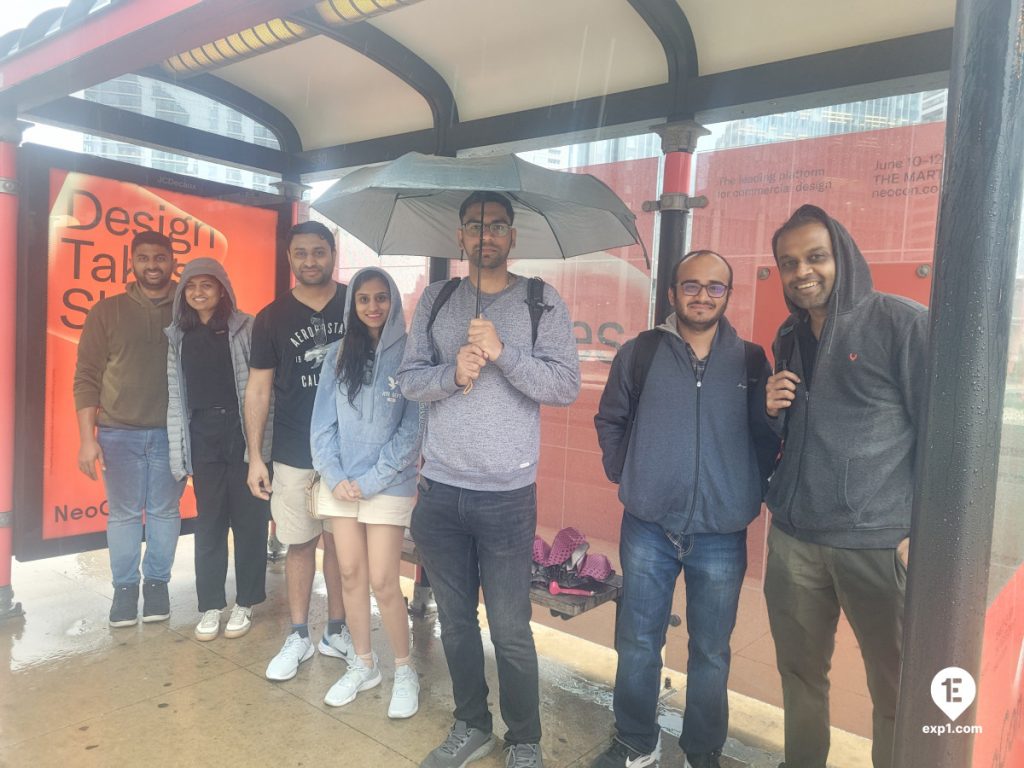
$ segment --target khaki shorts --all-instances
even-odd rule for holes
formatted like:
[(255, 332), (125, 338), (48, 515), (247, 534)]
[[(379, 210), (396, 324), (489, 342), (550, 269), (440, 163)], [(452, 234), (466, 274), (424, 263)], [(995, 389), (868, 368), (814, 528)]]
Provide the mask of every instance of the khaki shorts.
[(382, 494), (378, 494), (368, 499), (352, 502), (339, 500), (333, 496), (325, 481), (318, 484), (319, 490), (318, 502), (321, 513), (335, 517), (355, 518), (358, 522), (366, 524), (384, 524), (408, 527), (416, 497), (393, 496)]
[(306, 489), (315, 470), (309, 469), (297, 468), (274, 461), (273, 466), (272, 491), (270, 503), (272, 516), (276, 527), (277, 538), (285, 545), (297, 545), (306, 543), (315, 539), (325, 532), (331, 533), (330, 522), (314, 519), (310, 514), (307, 506)]

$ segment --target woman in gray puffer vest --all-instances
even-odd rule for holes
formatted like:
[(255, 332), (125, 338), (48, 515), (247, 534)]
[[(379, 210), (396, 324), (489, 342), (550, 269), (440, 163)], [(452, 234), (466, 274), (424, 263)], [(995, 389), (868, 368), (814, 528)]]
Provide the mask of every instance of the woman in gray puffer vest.
[[(247, 484), (249, 446), (245, 442), (241, 415), (246, 384), (253, 317), (238, 310), (230, 280), (220, 263), (210, 258), (197, 258), (186, 265), (175, 293), (171, 325), (165, 330), (168, 337), (168, 429), (171, 469), (177, 479), (192, 475), (198, 514), (195, 530), (195, 568), (199, 611), (203, 614), (193, 633), (199, 641), (214, 640), (220, 632), (221, 611), (226, 607), (225, 584), (228, 561), (227, 533), (230, 526), (234, 538), (236, 601), (224, 630), (225, 637), (234, 638), (244, 635), (251, 627), (252, 607), (265, 600), (266, 549), (269, 503), (250, 494)], [(269, 459), (269, 428), (262, 449), (263, 458)]]

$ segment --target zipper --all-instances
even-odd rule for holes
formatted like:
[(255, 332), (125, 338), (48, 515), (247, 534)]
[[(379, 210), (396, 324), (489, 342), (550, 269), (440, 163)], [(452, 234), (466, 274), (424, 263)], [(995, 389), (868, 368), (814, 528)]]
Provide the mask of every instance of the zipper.
[(689, 360), (689, 354), (684, 345), (684, 351), (687, 355), (690, 370), (696, 381), (695, 416), (695, 460), (693, 486), (689, 508), (683, 530), (688, 530), (695, 512), (699, 485), (700, 461), (700, 450), (701, 440), (700, 436), (702, 379), (710, 362), (711, 351), (709, 350), (701, 377), (697, 377), (693, 364)]

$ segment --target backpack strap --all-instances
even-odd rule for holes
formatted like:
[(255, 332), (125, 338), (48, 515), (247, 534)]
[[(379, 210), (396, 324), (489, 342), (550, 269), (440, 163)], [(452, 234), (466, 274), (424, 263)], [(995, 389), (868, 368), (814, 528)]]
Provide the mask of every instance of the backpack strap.
[(664, 333), (655, 329), (640, 332), (637, 338), (636, 348), (633, 359), (632, 372), (632, 387), (630, 392), (629, 431), (635, 421), (639, 402), (654, 356)]
[(775, 361), (774, 372), (777, 373), (783, 370), (788, 370), (792, 360), (796, 342), (796, 324), (791, 318), (781, 326), (778, 333), (778, 337), (774, 346)]
[(553, 310), (553, 305), (546, 305), (544, 302), (544, 281), (539, 277), (532, 277), (528, 279), (527, 290), (527, 297), (526, 302), (530, 313), (532, 334), (532, 345), (535, 346), (538, 335), (538, 331), (540, 320), (544, 312)]
[(637, 336), (631, 368), (631, 383), (626, 427), (610, 465), (606, 464), (606, 474), (612, 482), (618, 483), (621, 477), (637, 415), (639, 402), (654, 357), (663, 335), (662, 331), (654, 329), (642, 332)]
[(769, 479), (774, 472), (780, 458), (780, 439), (765, 425), (754, 416), (765, 409), (765, 391), (762, 377), (767, 361), (763, 348), (756, 344), (744, 339), (748, 410), (748, 421), (751, 425), (750, 430), (754, 443), (755, 451), (761, 482), (762, 498), (767, 491)]
[(450, 298), (452, 294), (458, 287), (461, 281), (461, 277), (455, 277), (448, 280), (442, 287), (434, 301), (431, 308), (426, 328), (426, 335), (430, 339), (435, 365), (437, 361), (437, 353), (436, 346), (433, 342), (432, 329), (437, 316), (441, 309)]
[(426, 328), (427, 335), (430, 336), (432, 332), (432, 328), (439, 312), (450, 298), (452, 294), (457, 288), (461, 281), (461, 277), (455, 277), (448, 280), (439, 292), (431, 308)]
[(748, 394), (752, 393), (752, 387), (756, 385), (762, 375), (763, 365), (768, 361), (761, 346), (747, 340), (743, 340), (745, 351), (745, 367), (748, 386)]

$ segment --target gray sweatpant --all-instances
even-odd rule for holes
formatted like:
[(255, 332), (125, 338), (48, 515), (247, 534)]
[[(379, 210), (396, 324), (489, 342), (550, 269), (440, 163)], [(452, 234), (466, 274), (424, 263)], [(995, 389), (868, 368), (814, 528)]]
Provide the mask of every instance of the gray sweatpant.
[(895, 549), (842, 549), (802, 542), (773, 527), (768, 536), (769, 549), (764, 590), (784, 696), (786, 768), (825, 768), (830, 744), (829, 726), (828, 681), (840, 608), (845, 614), (861, 647), (873, 709), (873, 738), (872, 755), (874, 768), (891, 768), (894, 728), (899, 681), (906, 570)]

